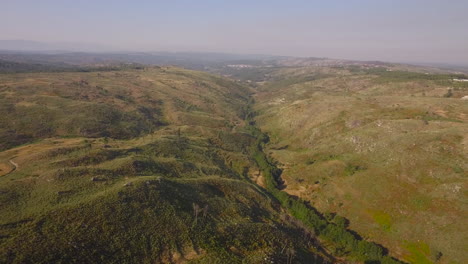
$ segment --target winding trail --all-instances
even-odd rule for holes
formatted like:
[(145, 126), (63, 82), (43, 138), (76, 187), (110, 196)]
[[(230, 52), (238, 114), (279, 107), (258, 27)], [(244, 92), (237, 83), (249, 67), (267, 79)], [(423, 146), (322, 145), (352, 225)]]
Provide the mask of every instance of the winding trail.
[(19, 165), (11, 159), (9, 160), (10, 164), (12, 164), (14, 167), (13, 171), (14, 170), (15, 170), (19, 168)]
[(19, 167), (19, 165), (11, 159), (10, 158), (9, 162), (13, 167), (13, 169), (9, 172), (3, 175), (5, 176), (10, 174), (17, 170)]

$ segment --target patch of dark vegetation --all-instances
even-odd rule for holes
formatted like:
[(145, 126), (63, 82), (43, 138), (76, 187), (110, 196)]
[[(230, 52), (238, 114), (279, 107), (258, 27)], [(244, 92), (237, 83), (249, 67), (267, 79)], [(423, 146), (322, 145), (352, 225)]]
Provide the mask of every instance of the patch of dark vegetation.
[(366, 167), (362, 166), (363, 165), (347, 164), (344, 171), (347, 176), (351, 176), (360, 171), (366, 170)]
[(452, 89), (449, 88), (447, 91), (446, 95), (445, 93), (443, 97), (448, 98), (449, 98), (453, 96), (453, 93)]
[(332, 77), (333, 76), (329, 74), (315, 73), (317, 74), (313, 74), (302, 76), (290, 77), (286, 78), (282, 77), (278, 77), (278, 79), (273, 79), (266, 89), (269, 89), (274, 90), (297, 84), (305, 83), (321, 79)]
[(0, 119), (0, 150), (30, 142), (36, 139), (58, 136), (108, 137), (118, 139), (128, 139), (146, 134), (166, 124), (160, 117), (160, 110), (154, 110), (142, 107), (135, 111), (129, 112), (125, 112), (114, 106), (103, 104), (84, 104), (82, 105), (77, 105), (64, 109), (60, 112), (49, 107), (40, 105), (25, 107), (15, 107), (11, 113), (5, 113)]
[(29, 143), (34, 141), (35, 139), (32, 135), (24, 134), (20, 132), (18, 133), (17, 131), (13, 130), (7, 130), (2, 133), (0, 131), (0, 151), (7, 149), (24, 144)]
[(425, 112), (424, 114), (420, 115), (420, 117), (423, 121), (425, 124), (429, 124), (430, 121), (438, 121), (453, 122), (462, 123), (462, 121), (457, 119), (451, 118), (443, 117), (432, 112)]
[(75, 152), (87, 149), (91, 148), (90, 147), (90, 145), (82, 145), (84, 146), (65, 147), (58, 148), (48, 151), (44, 154), (45, 157), (50, 158), (54, 158), (60, 156), (69, 154)]
[(144, 134), (157, 127), (163, 125), (159, 120), (149, 120), (144, 117), (149, 113), (146, 111), (142, 112), (138, 111), (130, 112), (123, 112), (112, 106), (104, 105), (94, 105), (83, 109), (84, 112), (82, 117), (76, 117), (72, 119), (72, 124), (79, 124), (72, 131), (78, 132), (81, 136), (90, 137), (107, 137), (119, 139), (127, 139)]
[(178, 98), (176, 98), (172, 101), (174, 101), (174, 105), (180, 110), (189, 112), (194, 111), (201, 111), (202, 109), (198, 107), (197, 106), (184, 101)]
[(237, 152), (246, 153), (249, 147), (255, 140), (252, 136), (246, 133), (233, 133), (225, 131), (219, 131), (216, 139), (210, 139), (210, 143), (214, 144), (225, 150), (229, 151), (233, 151)]
[[(198, 174), (202, 173), (208, 175), (217, 174), (214, 172), (219, 172), (218, 176), (233, 178), (238, 177), (238, 174), (227, 164), (225, 159), (218, 153), (219, 150), (212, 140), (208, 140), (208, 146), (206, 142), (195, 142), (183, 137), (176, 136), (168, 140), (160, 140), (144, 146), (143, 149), (142, 155), (149, 157), (154, 157), (173, 158), (178, 161), (161, 163), (168, 167), (166, 171), (173, 171), (169, 174), (175, 176), (179, 175), (183, 172), (189, 172), (187, 169), (190, 167), (190, 176), (195, 172)], [(201, 171), (192, 163), (194, 162), (205, 165), (201, 167)], [(219, 170), (214, 170), (211, 168), (219, 168)], [(184, 166), (180, 167), (185, 162)], [(193, 164), (189, 166), (188, 163)]]
[(4, 60), (0, 60), (0, 74), (22, 73), (45, 72), (84, 72), (109, 71), (136, 70), (143, 70), (145, 66), (138, 64), (117, 64), (105, 66), (90, 66), (86, 67), (73, 65), (69, 64), (58, 64), (27, 63), (23, 63)]
[(231, 78), (243, 81), (258, 82), (262, 82), (268, 79), (269, 77), (274, 71), (278, 69), (278, 67), (272, 67), (266, 68), (262, 67), (248, 68), (241, 68), (225, 67), (222, 69), (222, 73), (231, 77)]
[(463, 79), (467, 77), (462, 74), (434, 74), (404, 71), (393, 71), (383, 67), (376, 67), (378, 68), (367, 69), (362, 73), (376, 75), (380, 77), (376, 81), (380, 83), (399, 82), (411, 81), (420, 80), (441, 81), (445, 82), (450, 81), (450, 82), (454, 79)]
[(93, 181), (103, 181), (124, 175), (128, 172), (124, 169), (118, 169), (112, 170), (108, 169), (88, 168), (64, 168), (56, 171), (54, 177), (58, 180), (67, 180), (80, 177), (94, 176), (90, 179)]
[(306, 162), (306, 164), (311, 165), (317, 162), (321, 162), (335, 160), (339, 160), (343, 157), (337, 154), (323, 153), (316, 153), (318, 154), (314, 154), (313, 157), (308, 158)]
[(78, 157), (65, 160), (55, 163), (58, 165), (56, 166), (69, 167), (74, 167), (99, 164), (105, 161), (107, 161), (112, 160), (118, 157), (123, 155), (125, 151), (117, 150), (97, 150), (99, 151), (89, 152), (83, 156)]

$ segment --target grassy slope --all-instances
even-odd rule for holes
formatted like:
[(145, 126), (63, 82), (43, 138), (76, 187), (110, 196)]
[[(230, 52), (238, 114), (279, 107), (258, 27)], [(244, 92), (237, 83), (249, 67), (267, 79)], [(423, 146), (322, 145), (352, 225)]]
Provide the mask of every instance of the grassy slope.
[[(315, 247), (314, 238), (303, 234), (302, 229), (288, 219), (277, 204), (261, 188), (251, 183), (248, 177), (256, 167), (255, 161), (249, 157), (247, 149), (255, 139), (243, 131), (244, 123), (242, 116), (249, 93), (248, 89), (225, 79), (202, 73), (172, 68), (110, 72), (72, 73), (38, 73), (7, 75), (0, 75), (1, 125), (0, 184), (0, 262), (17, 263), (48, 263), (55, 262), (78, 263), (113, 262), (124, 263), (184, 262), (205, 263), (263, 263), (267, 259), (284, 263), (288, 257), (302, 263), (330, 261), (326, 254)], [(195, 218), (193, 206), (208, 209)]]
[[(256, 96), (258, 116), (257, 120), (260, 127), (270, 135), (269, 153), (282, 164), (284, 171), (282, 177), (286, 182), (286, 192), (310, 201), (322, 212), (336, 212), (350, 219), (351, 228), (363, 235), (386, 246), (396, 255), (412, 263), (451, 262), (463, 263), (467, 257), (465, 253), (467, 234), (464, 230), (464, 216), (466, 212), (466, 171), (468, 116), (467, 103), (459, 98), (467, 94), (467, 85), (450, 82), (452, 76), (359, 69), (301, 67), (281, 69), (270, 75), (270, 82), (260, 88)], [(447, 88), (453, 88), (453, 97), (445, 98)]]
[(235, 86), (229, 91), (225, 86), (234, 84), (220, 78), (193, 72), (170, 69), (154, 69), (150, 71), (141, 71), (74, 73), (40, 73), (1, 75), (0, 96), (0, 135), (1, 141), (0, 150), (40, 138), (55, 136), (65, 136), (106, 137), (125, 139), (144, 135), (159, 128), (166, 122), (189, 125), (199, 123), (213, 128), (234, 125), (234, 117), (224, 115), (225, 112), (231, 114), (239, 112), (240, 103), (246, 95), (245, 88)]

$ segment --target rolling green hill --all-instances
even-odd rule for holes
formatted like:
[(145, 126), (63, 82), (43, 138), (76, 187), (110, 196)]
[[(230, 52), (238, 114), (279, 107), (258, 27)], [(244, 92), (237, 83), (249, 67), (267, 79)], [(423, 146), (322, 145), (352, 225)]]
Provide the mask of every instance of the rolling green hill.
[(385, 246), (398, 257), (411, 263), (466, 263), (466, 239), (468, 234), (465, 229), (467, 209), (466, 204), (467, 170), (467, 159), (468, 103), (460, 98), (468, 94), (468, 84), (452, 80), (459, 75), (425, 73), (421, 71), (409, 72), (396, 67), (356, 66), (333, 67), (284, 67), (269, 73), (266, 81), (260, 84), (256, 96), (257, 124), (270, 138), (267, 151), (283, 170), (284, 190), (290, 194), (311, 202), (321, 212), (336, 213), (347, 218), (351, 227), (360, 234)]
[(249, 147), (256, 140), (245, 128), (244, 115), (250, 89), (223, 78), (203, 73), (173, 68), (153, 68), (144, 70), (133, 70), (113, 72), (67, 73), (37, 73), (1, 75), (1, 121), (2, 151), (0, 155), (0, 263), (254, 263), (294, 261), (304, 263), (329, 263), (333, 261), (314, 236), (309, 234), (288, 215), (268, 192), (250, 181), (249, 175), (258, 170), (255, 162), (249, 155)]
[[(402, 263), (396, 257), (414, 263), (458, 261), (464, 257), (459, 250), (463, 241), (462, 225), (456, 225), (465, 210), (461, 188), (464, 184), (466, 152), (463, 133), (466, 129), (466, 104), (459, 98), (466, 93), (466, 85), (450, 81), (461, 76), (387, 71), (382, 68), (293, 66), (259, 67), (246, 76), (259, 82), (238, 82), (211, 74), (172, 67), (134, 67), (126, 65), (107, 69), (91, 68), (87, 71), (10, 73), (0, 74), (0, 262), (11, 263), (383, 263)], [(245, 73), (243, 68), (237, 77), (242, 79)]]

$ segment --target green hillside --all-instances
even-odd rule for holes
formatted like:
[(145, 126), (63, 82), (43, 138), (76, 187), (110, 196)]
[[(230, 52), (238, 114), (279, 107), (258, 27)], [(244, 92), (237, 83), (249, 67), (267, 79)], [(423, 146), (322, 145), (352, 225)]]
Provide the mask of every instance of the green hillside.
[(290, 194), (311, 202), (321, 212), (336, 213), (347, 218), (351, 228), (363, 236), (385, 246), (398, 257), (411, 263), (465, 263), (467, 258), (466, 251), (466, 195), (467, 159), (468, 103), (460, 98), (468, 94), (468, 84), (452, 80), (464, 77), (451, 74), (434, 74), (421, 71), (408, 72), (396, 66), (383, 67), (365, 66), (311, 67), (285, 67), (270, 73), (265, 82), (260, 84), (256, 97), (257, 124), (271, 137), (267, 151), (283, 170), (284, 190)]
[[(456, 224), (438, 232), (438, 239), (427, 239), (422, 231), (450, 218), (458, 220), (463, 212), (463, 197), (456, 191), (448, 194), (434, 183), (443, 182), (449, 189), (460, 185), (465, 174), (463, 150), (456, 146), (463, 141), (466, 105), (459, 98), (467, 90), (462, 84), (452, 88), (450, 96), (446, 96), (450, 75), (388, 74), (382, 70), (324, 67), (318, 68), (301, 66), (260, 69), (259, 83), (244, 83), (206, 73), (171, 67), (142, 67), (55, 73), (51, 72), (1, 74), (0, 83), (0, 262), (11, 263), (383, 263), (400, 263), (394, 256), (413, 263), (458, 261), (462, 256), (458, 252), (464, 234)], [(427, 178), (421, 170), (416, 173), (408, 169), (427, 163), (435, 177)], [(406, 219), (394, 213), (393, 200), (404, 206)], [(414, 143), (430, 147), (432, 157), (405, 150), (425, 151)], [(439, 216), (428, 225), (421, 220), (430, 213)], [(360, 143), (366, 137), (373, 138), (374, 144)], [(429, 104), (434, 108), (430, 113), (421, 111)], [(454, 243), (445, 241), (450, 235), (455, 239)], [(377, 129), (390, 127), (388, 134)], [(446, 142), (450, 147), (441, 147), (439, 141)], [(399, 172), (398, 182), (390, 177)], [(397, 142), (405, 147), (394, 147)]]
[(249, 175), (258, 170), (255, 162), (249, 155), (249, 147), (256, 139), (246, 131), (244, 117), (250, 89), (228, 80), (203, 73), (173, 68), (153, 68), (133, 71), (74, 73), (36, 73), (9, 75), (1, 75), (2, 151), (0, 155), (0, 262), (8, 263), (254, 263), (294, 261), (304, 263), (329, 263), (333, 261), (314, 236), (310, 235), (287, 214), (268, 192), (251, 182)]

